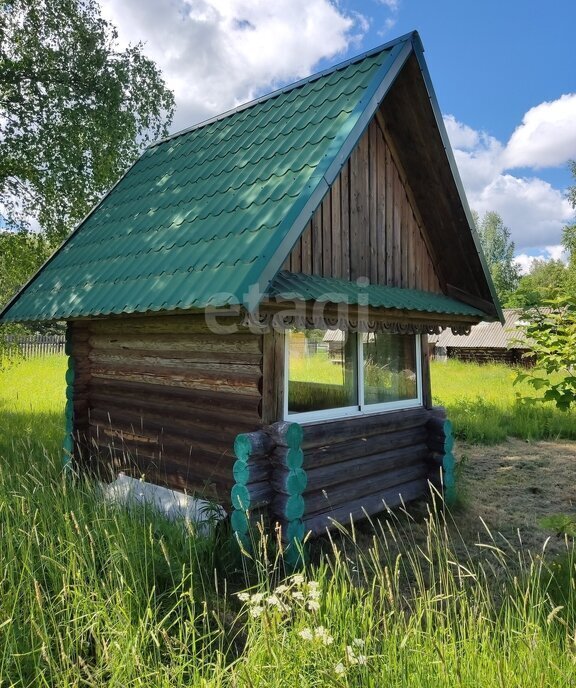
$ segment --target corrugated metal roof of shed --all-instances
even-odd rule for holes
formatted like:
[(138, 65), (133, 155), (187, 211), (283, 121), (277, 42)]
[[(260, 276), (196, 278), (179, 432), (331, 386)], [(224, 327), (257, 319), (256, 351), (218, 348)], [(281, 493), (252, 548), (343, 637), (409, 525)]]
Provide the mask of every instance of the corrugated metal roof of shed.
[(434, 314), (440, 314), (470, 316), (476, 318), (484, 315), (481, 311), (471, 306), (444, 295), (411, 289), (392, 287), (367, 283), (362, 280), (353, 282), (332, 278), (283, 271), (278, 274), (270, 286), (269, 294), (281, 300), (296, 300), (355, 305), (366, 305), (370, 307), (424, 312)]
[(503, 326), (500, 322), (482, 322), (472, 327), (469, 335), (455, 335), (449, 330), (445, 330), (439, 335), (428, 336), (429, 342), (435, 343), (437, 347), (470, 348), (487, 348), (498, 349), (525, 348), (523, 342), (525, 338), (523, 332), (516, 327), (522, 311), (517, 309), (504, 309), (503, 312), (505, 321)]
[[(401, 42), (396, 42), (232, 113), (151, 146), (64, 245), (11, 304), (3, 315), (4, 320), (45, 320), (120, 313), (182, 309), (241, 302), (250, 284), (256, 283), (284, 237), (278, 226), (293, 212), (296, 200), (302, 204), (311, 197), (324, 173), (341, 151), (342, 143), (366, 110), (366, 101), (395, 62)], [(409, 45), (412, 36), (403, 39)]]

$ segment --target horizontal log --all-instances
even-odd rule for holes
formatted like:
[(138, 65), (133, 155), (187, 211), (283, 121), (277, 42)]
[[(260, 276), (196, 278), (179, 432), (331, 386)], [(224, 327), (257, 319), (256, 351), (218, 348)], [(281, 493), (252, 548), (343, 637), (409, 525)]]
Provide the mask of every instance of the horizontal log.
[(200, 390), (160, 385), (152, 383), (132, 382), (123, 380), (94, 378), (91, 382), (91, 388), (92, 394), (106, 394), (123, 400), (127, 403), (133, 400), (153, 399), (169, 407), (226, 409), (240, 415), (252, 418), (259, 418), (258, 409), (260, 399), (253, 396), (221, 391)]
[(288, 447), (276, 446), (270, 455), (269, 460), (274, 467), (283, 467), (289, 469), (293, 469), (302, 468), (304, 461), (304, 454), (302, 449), (293, 449)]
[(128, 451), (148, 450), (182, 457), (186, 460), (198, 453), (212, 457), (214, 462), (226, 459), (230, 467), (230, 475), (232, 475), (232, 465), (234, 461), (232, 454), (232, 449), (223, 442), (216, 439), (195, 436), (194, 438), (180, 436), (173, 434), (146, 433), (143, 429), (138, 431), (131, 425), (123, 426), (116, 425), (111, 427), (94, 421), (90, 419), (91, 434), (97, 437), (105, 438), (107, 443), (114, 441)]
[(271, 465), (267, 460), (255, 461), (250, 461), (246, 462), (238, 459), (233, 466), (233, 475), (236, 482), (245, 485), (257, 482), (269, 481)]
[(274, 495), (271, 504), (271, 510), (273, 515), (290, 521), (302, 518), (305, 510), (305, 502), (302, 495), (285, 495), (280, 493)]
[(237, 434), (253, 427), (254, 423), (242, 417), (237, 417), (233, 414), (223, 412), (219, 409), (205, 408), (204, 410), (183, 408), (179, 406), (171, 407), (157, 403), (154, 398), (137, 402), (123, 403), (120, 399), (93, 394), (90, 400), (93, 411), (109, 414), (111, 418), (118, 417), (128, 418), (134, 423), (154, 423), (154, 427), (162, 429), (172, 427), (193, 432), (195, 428), (201, 433), (214, 436), (214, 428), (218, 427), (226, 435), (231, 447)]
[(272, 499), (273, 493), (270, 484), (266, 481), (247, 485), (241, 485), (237, 484), (232, 487), (231, 492), (231, 502), (234, 508), (245, 511), (261, 507), (270, 503)]
[(383, 434), (420, 426), (425, 424), (429, 417), (429, 410), (422, 408), (416, 408), (379, 414), (367, 415), (312, 424), (304, 426), (304, 436), (302, 444), (303, 449), (309, 449), (361, 437), (368, 437), (374, 435)]
[(160, 335), (151, 332), (147, 334), (125, 334), (121, 336), (107, 335), (95, 335), (91, 336), (88, 343), (91, 348), (102, 353), (108, 350), (140, 351), (148, 355), (158, 355), (158, 352), (205, 352), (237, 354), (241, 353), (262, 355), (262, 346), (261, 335), (215, 335), (210, 333), (201, 335), (171, 334)]
[(324, 490), (317, 492), (305, 494), (305, 514), (309, 515), (319, 512), (325, 512), (361, 498), (365, 495), (369, 495), (379, 491), (383, 491), (398, 485), (420, 479), (425, 479), (428, 471), (427, 466), (422, 463), (418, 463), (404, 468), (362, 478), (349, 483), (341, 483)]
[(226, 392), (240, 394), (248, 396), (261, 397), (261, 378), (254, 376), (249, 380), (242, 380), (239, 374), (231, 377), (217, 376), (209, 377), (205, 374), (201, 380), (186, 374), (178, 374), (173, 371), (169, 374), (165, 373), (161, 375), (152, 371), (142, 371), (110, 370), (94, 366), (92, 370), (93, 378), (119, 380), (136, 383), (152, 384), (169, 387), (177, 387), (185, 389), (196, 389), (200, 391)]
[(115, 408), (110, 406), (106, 409), (94, 408), (90, 409), (90, 420), (107, 428), (120, 429), (137, 433), (141, 431), (147, 434), (154, 433), (158, 438), (172, 435), (176, 437), (181, 437), (191, 442), (197, 441), (219, 447), (226, 447), (228, 453), (232, 456), (235, 433), (235, 428), (231, 429), (225, 425), (222, 419), (215, 418), (214, 422), (219, 424), (217, 433), (214, 426), (196, 426), (190, 422), (172, 418), (167, 414), (163, 417), (145, 416), (126, 408)]
[(171, 365), (165, 361), (179, 362), (197, 366), (203, 364), (209, 368), (212, 364), (228, 365), (255, 366), (259, 368), (262, 364), (263, 354), (241, 350), (233, 352), (217, 350), (196, 350), (188, 348), (181, 350), (155, 350), (99, 348), (91, 350), (80, 359), (79, 363), (85, 363), (88, 367), (91, 360), (113, 361), (137, 361), (144, 360), (148, 363)]
[(304, 457), (304, 466), (308, 471), (322, 466), (345, 462), (357, 458), (386, 452), (392, 449), (400, 449), (421, 444), (426, 442), (428, 435), (425, 425), (405, 430), (395, 431), (380, 435), (374, 435), (362, 438), (357, 438), (339, 443), (325, 445), (321, 447), (306, 450)]
[(454, 436), (448, 436), (443, 438), (429, 438), (427, 443), (430, 450), (434, 452), (438, 452), (442, 453), (452, 451), (454, 444)]
[(425, 463), (430, 451), (424, 443), (399, 449), (393, 449), (382, 453), (359, 458), (331, 465), (326, 465), (316, 468), (311, 468), (307, 470), (309, 492), (323, 490), (330, 492), (328, 488), (346, 481), (350, 486), (352, 481), (368, 476), (373, 476), (377, 479), (380, 474), (409, 466)]
[(213, 456), (199, 451), (193, 455), (184, 455), (167, 451), (160, 451), (155, 447), (119, 446), (109, 442), (101, 435), (96, 439), (93, 435), (90, 441), (91, 453), (96, 452), (100, 461), (114, 467), (116, 471), (129, 471), (136, 476), (146, 475), (152, 470), (157, 474), (163, 471), (179, 474), (197, 482), (215, 480), (231, 488), (234, 484), (231, 465), (226, 461), (215, 460)]
[(243, 461), (247, 461), (259, 457), (267, 456), (274, 448), (274, 442), (269, 435), (262, 430), (258, 431), (238, 434), (234, 441), (234, 453), (237, 458)]
[(303, 427), (297, 423), (286, 421), (279, 421), (264, 428), (265, 432), (267, 432), (274, 441), (276, 445), (282, 446), (294, 449), (300, 448), (303, 438)]
[[(212, 333), (204, 313), (195, 314), (178, 314), (167, 316), (160, 316), (156, 315), (127, 317), (128, 316), (109, 317), (102, 319), (90, 321), (89, 328), (91, 333), (113, 333), (117, 334), (128, 333), (154, 333), (159, 334), (182, 333), (188, 334), (195, 333)], [(240, 325), (242, 318), (237, 316), (227, 316), (220, 314), (215, 321), (224, 325), (237, 325), (240, 331), (245, 331)]]
[(217, 373), (226, 375), (237, 374), (245, 374), (249, 376), (258, 376), (262, 375), (259, 361), (255, 364), (251, 363), (223, 361), (218, 360), (217, 356), (213, 356), (213, 360), (197, 360), (192, 356), (167, 357), (155, 356), (126, 356), (121, 353), (117, 355), (92, 350), (89, 357), (92, 364), (91, 371), (94, 366), (111, 369), (159, 371), (180, 371), (184, 373), (189, 372), (191, 376), (204, 377), (204, 373)]
[(308, 483), (308, 477), (305, 471), (300, 468), (292, 470), (277, 470), (273, 471), (270, 481), (276, 492), (282, 493), (288, 495), (294, 495), (301, 494), (306, 490)]
[(417, 479), (356, 499), (332, 509), (304, 518), (304, 531), (314, 536), (325, 534), (327, 530), (334, 530), (336, 522), (345, 526), (350, 526), (351, 519), (356, 522), (402, 504), (426, 495), (428, 490), (428, 482), (424, 479)]

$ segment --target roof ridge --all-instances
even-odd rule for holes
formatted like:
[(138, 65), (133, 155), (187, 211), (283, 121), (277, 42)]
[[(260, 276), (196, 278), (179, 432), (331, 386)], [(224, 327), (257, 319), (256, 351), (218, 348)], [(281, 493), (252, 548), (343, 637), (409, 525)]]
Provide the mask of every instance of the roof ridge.
[(236, 107), (161, 138), (154, 141), (147, 146), (146, 150), (150, 149), (191, 132), (227, 118), (231, 116), (308, 84), (330, 74), (362, 61), (386, 50), (390, 50), (399, 44), (408, 41), (420, 41), (418, 32), (414, 30), (386, 43), (369, 50), (297, 81), (293, 82), (264, 95), (241, 104)]

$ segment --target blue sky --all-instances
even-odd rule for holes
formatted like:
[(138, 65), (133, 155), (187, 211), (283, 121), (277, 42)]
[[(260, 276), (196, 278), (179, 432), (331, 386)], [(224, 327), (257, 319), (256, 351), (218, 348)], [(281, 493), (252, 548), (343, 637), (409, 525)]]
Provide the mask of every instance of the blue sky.
[(571, 181), (567, 161), (576, 158), (576, 1), (558, 0), (547, 4), (528, 0), (339, 0), (102, 0), (104, 15), (118, 26), (121, 44), (144, 40), (148, 54), (160, 65), (169, 86), (174, 89), (178, 105), (173, 130), (181, 129), (268, 91), (360, 53), (410, 31), (418, 29), (425, 48), (425, 55), (471, 207), (482, 213), (490, 209), (499, 212), (512, 233), (521, 265), (529, 265), (530, 256), (559, 257), (561, 229), (575, 215), (563, 195)]

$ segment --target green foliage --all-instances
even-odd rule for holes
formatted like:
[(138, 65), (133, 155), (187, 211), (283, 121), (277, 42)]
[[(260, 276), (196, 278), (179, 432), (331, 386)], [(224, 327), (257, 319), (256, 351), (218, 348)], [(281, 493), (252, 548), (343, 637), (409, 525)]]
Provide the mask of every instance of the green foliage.
[(502, 304), (506, 305), (508, 300), (518, 285), (519, 271), (513, 260), (514, 256), (514, 243), (510, 239), (510, 230), (504, 225), (500, 216), (494, 212), (487, 212), (480, 221), (475, 214), (478, 233), (486, 260), (499, 298)]
[(565, 293), (569, 287), (571, 274), (566, 265), (560, 260), (538, 260), (533, 261), (529, 273), (520, 278), (517, 289), (508, 299), (506, 305), (510, 307), (525, 309), (541, 306), (547, 301), (557, 298), (561, 293)]
[(542, 685), (561, 688), (573, 684), (574, 545), (567, 543), (565, 557), (548, 565), (545, 552), (535, 556), (514, 549), (507, 540), (489, 532), (465, 544), (448, 516), (432, 512), (417, 520), (406, 510), (367, 524), (342, 530), (301, 574), (286, 578), (278, 559), (268, 559), (263, 545), (245, 566), (256, 572), (250, 581), (241, 571), (230, 573), (220, 560), (226, 544), (217, 533), (207, 537), (165, 521), (150, 509), (123, 510), (101, 500), (97, 487), (87, 480), (64, 481), (60, 464), (64, 398), (64, 357), (31, 360), (0, 375), (0, 674), (3, 683), (17, 688), (28, 686), (117, 686), (173, 688), (251, 686), (255, 688), (402, 686), (483, 688)]
[(118, 51), (116, 29), (102, 18), (97, 0), (0, 0), (0, 197), (6, 220), (17, 226), (24, 226), (33, 217), (53, 240), (60, 242), (133, 160), (143, 145), (165, 133), (174, 109), (173, 95), (164, 85), (159, 70), (143, 53), (141, 43)]
[(576, 401), (576, 302), (566, 297), (561, 297), (550, 303), (550, 308), (530, 310), (524, 314), (526, 324), (521, 326), (525, 334), (531, 355), (535, 357), (535, 367), (517, 374), (516, 382), (526, 381), (536, 392), (544, 391), (542, 395), (534, 397), (523, 397), (528, 404), (536, 401), (553, 402), (561, 411), (567, 411)]

